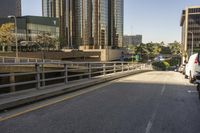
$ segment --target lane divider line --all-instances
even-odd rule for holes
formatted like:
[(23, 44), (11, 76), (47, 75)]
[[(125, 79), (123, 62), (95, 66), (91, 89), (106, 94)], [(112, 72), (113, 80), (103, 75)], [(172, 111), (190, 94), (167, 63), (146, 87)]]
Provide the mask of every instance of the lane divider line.
[[(146, 128), (145, 133), (151, 133), (151, 130), (156, 117), (159, 107), (161, 103), (159, 99), (159, 101), (158, 104), (157, 104), (153, 113), (150, 120), (149, 121)], [(164, 81), (164, 84), (161, 91), (160, 96), (161, 98), (163, 96), (166, 88), (166, 78)]]

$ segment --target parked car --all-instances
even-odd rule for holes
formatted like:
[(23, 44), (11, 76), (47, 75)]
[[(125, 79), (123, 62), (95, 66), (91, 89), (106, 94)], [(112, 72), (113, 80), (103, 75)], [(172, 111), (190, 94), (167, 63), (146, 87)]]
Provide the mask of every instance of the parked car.
[(195, 74), (196, 76), (197, 72), (200, 72), (200, 54), (195, 54), (191, 55), (185, 69), (185, 78), (189, 78), (190, 83), (194, 83), (193, 82), (195, 79)]

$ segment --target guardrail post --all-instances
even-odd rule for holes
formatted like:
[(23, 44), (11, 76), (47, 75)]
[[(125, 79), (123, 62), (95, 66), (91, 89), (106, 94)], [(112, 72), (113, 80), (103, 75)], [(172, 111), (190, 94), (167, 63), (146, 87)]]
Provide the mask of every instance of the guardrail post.
[(46, 85), (45, 82), (45, 75), (44, 64), (42, 62), (42, 86), (44, 87)]
[(2, 62), (4, 65), (5, 61), (5, 58), (3, 56), (2, 58)]
[(67, 64), (64, 64), (64, 68), (65, 72), (64, 70), (65, 74), (65, 84), (69, 83), (68, 82), (68, 68)]
[(143, 64), (141, 64), (140, 69), (141, 71), (143, 68)]
[(116, 63), (114, 63), (114, 73), (116, 73)]
[(147, 65), (145, 63), (144, 65), (144, 69), (146, 70), (147, 69)]
[(106, 64), (104, 62), (103, 67), (103, 74), (105, 77), (106, 73)]
[(41, 86), (40, 81), (40, 65), (38, 64), (35, 65), (36, 76), (35, 76), (37, 83), (36, 84), (36, 88), (39, 89), (40, 89)]
[[(11, 84), (14, 83), (15, 83), (15, 77), (14, 73), (11, 73), (9, 79), (9, 80)], [(11, 86), (10, 88), (10, 92), (15, 92), (16, 90), (15, 86)]]
[(89, 79), (91, 79), (92, 75), (92, 67), (90, 62), (88, 65), (89, 75)]
[(135, 65), (136, 64), (132, 63), (132, 70), (136, 69), (135, 68)]
[(130, 71), (130, 63), (126, 64), (128, 65), (128, 71)]
[(121, 63), (122, 71), (123, 73), (124, 71), (124, 63)]

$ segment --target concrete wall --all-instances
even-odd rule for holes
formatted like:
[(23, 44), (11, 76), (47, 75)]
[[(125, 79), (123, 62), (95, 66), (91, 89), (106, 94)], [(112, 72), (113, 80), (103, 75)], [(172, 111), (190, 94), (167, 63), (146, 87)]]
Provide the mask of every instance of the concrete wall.
[[(97, 57), (96, 58), (98, 62), (100, 55), (101, 57), (101, 53), (98, 51), (93, 51), (89, 52), (91, 51), (85, 52), (77, 51), (74, 51), (70, 52), (45, 52), (45, 59), (59, 60), (63, 59), (80, 58), (88, 58), (93, 56)], [(19, 57), (34, 58), (42, 58), (42, 52), (19, 52)], [(15, 56), (15, 52), (0, 52), (0, 56), (16, 57)]]
[[(125, 55), (127, 52), (125, 50), (121, 49), (90, 49), (86, 50), (82, 50), (85, 52), (78, 51), (68, 52), (45, 52), (45, 59), (59, 60), (64, 59), (72, 59), (76, 58), (76, 59), (80, 58), (80, 61), (84, 61), (81, 59), (89, 58), (93, 57), (94, 58), (93, 61), (107, 61), (120, 60), (122, 56), (122, 51)], [(42, 53), (40, 52), (19, 52), (19, 57), (34, 58), (42, 58)], [(14, 52), (0, 52), (0, 56), (16, 57)], [(84, 60), (86, 61), (88, 59)]]
[(91, 51), (89, 52), (93, 51), (94, 53), (94, 51), (99, 52), (101, 52), (101, 61), (107, 61), (120, 60), (120, 59), (122, 56), (122, 51), (125, 55), (126, 51), (122, 49), (89, 49), (87, 50), (83, 50), (88, 52)]

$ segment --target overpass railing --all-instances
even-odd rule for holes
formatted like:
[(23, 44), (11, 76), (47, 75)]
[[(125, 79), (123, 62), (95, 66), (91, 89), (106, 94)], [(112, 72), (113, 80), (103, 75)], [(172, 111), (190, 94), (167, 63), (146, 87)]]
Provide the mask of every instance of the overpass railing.
[(0, 64), (15, 63), (59, 63), (62, 61), (58, 60), (45, 59), (37, 58), (33, 58), (19, 57), (20, 58), (12, 57), (0, 56)]
[[(143, 64), (137, 64), (129, 62), (68, 62), (64, 63), (21, 63), (17, 64), (13, 63), (7, 63), (1, 64), (0, 68), (1, 67), (5, 67), (9, 66), (16, 67), (14, 66), (21, 67), (28, 66), (33, 67), (33, 70), (29, 72), (23, 72), (1, 73), (0, 76), (0, 94), (2, 94), (25, 90), (34, 89), (40, 89), (48, 87), (54, 85), (66, 85), (71, 82), (78, 82), (78, 80), (86, 79), (90, 79), (98, 77), (103, 77), (107, 75), (113, 75), (118, 73), (127, 72), (138, 70), (147, 70), (152, 69), (151, 65)], [(60, 66), (56, 68), (54, 67), (50, 69), (46, 67), (50, 65), (54, 65)]]

